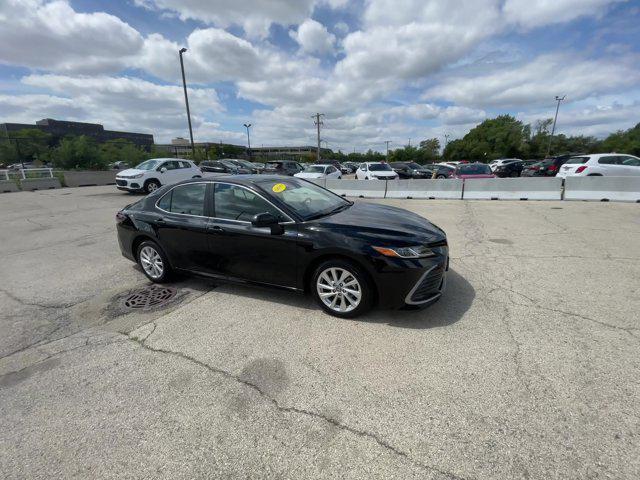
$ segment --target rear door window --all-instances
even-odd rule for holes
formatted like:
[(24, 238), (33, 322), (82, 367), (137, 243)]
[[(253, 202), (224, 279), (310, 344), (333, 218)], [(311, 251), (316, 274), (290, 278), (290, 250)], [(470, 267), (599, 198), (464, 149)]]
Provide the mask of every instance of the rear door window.
[(590, 157), (573, 157), (568, 160), (567, 160), (566, 164), (583, 164), (587, 162), (589, 158)]
[(621, 163), (620, 158), (619, 156), (606, 156), (599, 158), (598, 163), (598, 164), (613, 165), (618, 165)]
[(190, 215), (203, 216), (205, 200), (206, 184), (201, 183), (183, 185), (176, 187), (161, 199), (158, 206), (164, 210), (174, 213)]

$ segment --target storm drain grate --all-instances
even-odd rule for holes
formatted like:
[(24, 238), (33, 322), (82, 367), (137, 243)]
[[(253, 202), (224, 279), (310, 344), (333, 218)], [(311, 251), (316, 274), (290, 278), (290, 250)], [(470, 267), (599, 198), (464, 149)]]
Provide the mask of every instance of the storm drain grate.
[(125, 307), (132, 309), (138, 309), (147, 310), (149, 309), (163, 306), (176, 296), (177, 292), (177, 288), (152, 285), (141, 289), (134, 292), (125, 297), (123, 302)]

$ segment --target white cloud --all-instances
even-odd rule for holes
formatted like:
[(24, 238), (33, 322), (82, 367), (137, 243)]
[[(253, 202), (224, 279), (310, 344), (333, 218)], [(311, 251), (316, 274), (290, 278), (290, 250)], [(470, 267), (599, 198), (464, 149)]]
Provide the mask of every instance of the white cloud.
[(335, 35), (329, 33), (324, 25), (312, 19), (307, 19), (299, 26), (297, 31), (291, 30), (289, 33), (292, 38), (297, 41), (303, 51), (307, 53), (314, 53), (325, 54), (333, 51), (336, 39)]
[(526, 0), (506, 0), (503, 9), (506, 20), (511, 23), (515, 23), (526, 28), (532, 28), (547, 25), (567, 22), (583, 16), (599, 16), (612, 4), (627, 0), (540, 0), (536, 1)]
[(225, 28), (234, 25), (241, 25), (250, 36), (266, 36), (272, 23), (280, 24), (285, 26), (298, 24), (311, 15), (316, 0), (274, 0), (257, 2), (230, 0), (135, 0), (136, 4), (149, 8), (172, 11), (177, 13), (181, 19), (193, 19)]
[(135, 54), (143, 44), (142, 36), (133, 28), (115, 16), (104, 13), (78, 13), (65, 1), (60, 0), (47, 3), (43, 0), (1, 0), (0, 5), (0, 63), (18, 65), (59, 72), (83, 72), (87, 73), (115, 71), (124, 67), (129, 56)]
[(468, 77), (449, 78), (444, 82), (426, 91), (422, 98), (429, 99), (441, 99), (465, 106), (496, 107), (517, 107), (553, 103), (554, 95), (567, 95), (568, 101), (574, 101), (605, 92), (616, 91), (637, 85), (640, 80), (640, 71), (635, 65), (633, 59), (603, 60), (583, 60), (569, 54), (548, 54), (539, 57), (528, 63), (504, 66), (484, 75)]
[[(22, 79), (22, 83), (32, 87), (45, 88), (57, 94), (57, 97), (50, 97), (31, 121), (50, 116), (103, 123), (107, 128), (154, 133), (160, 138), (166, 138), (178, 132), (182, 133), (186, 128), (186, 118), (183, 93), (181, 86), (159, 85), (138, 78), (101, 76), (85, 77), (73, 77), (61, 75), (30, 75)], [(194, 126), (198, 128), (210, 122), (207, 118), (217, 116), (222, 109), (215, 90), (207, 88), (190, 88), (188, 92)], [(67, 110), (67, 116), (59, 114), (66, 113), (59, 108), (70, 108), (75, 105), (80, 108)]]

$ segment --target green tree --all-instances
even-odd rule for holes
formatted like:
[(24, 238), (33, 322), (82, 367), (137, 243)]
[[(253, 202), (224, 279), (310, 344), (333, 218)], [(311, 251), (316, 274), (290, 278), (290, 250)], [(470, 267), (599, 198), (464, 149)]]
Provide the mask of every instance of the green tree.
[(636, 156), (640, 155), (640, 122), (636, 126), (625, 131), (619, 131), (611, 134), (597, 146), (594, 148), (600, 153), (604, 153), (611, 152), (631, 154)]
[(431, 138), (421, 141), (419, 144), (421, 155), (421, 163), (432, 163), (440, 158), (440, 144), (439, 139), (435, 138)]
[(52, 155), (54, 164), (57, 168), (66, 169), (80, 169), (99, 170), (106, 169), (108, 162), (105, 156), (93, 139), (83, 135), (83, 136), (65, 138), (61, 141), (59, 146), (54, 149)]

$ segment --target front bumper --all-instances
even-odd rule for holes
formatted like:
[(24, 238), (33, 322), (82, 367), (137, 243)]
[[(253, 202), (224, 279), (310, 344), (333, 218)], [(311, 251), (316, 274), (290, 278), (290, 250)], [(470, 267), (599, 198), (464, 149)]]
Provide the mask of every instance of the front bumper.
[(399, 309), (408, 306), (419, 307), (426, 306), (438, 300), (446, 287), (446, 276), (449, 266), (448, 247), (441, 247), (439, 254), (434, 257), (415, 259), (378, 258), (374, 260), (375, 280), (378, 293), (378, 303), (381, 308)]
[(117, 189), (127, 191), (140, 191), (143, 187), (141, 183), (141, 179), (128, 179), (120, 178), (116, 177), (116, 185)]

